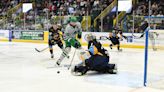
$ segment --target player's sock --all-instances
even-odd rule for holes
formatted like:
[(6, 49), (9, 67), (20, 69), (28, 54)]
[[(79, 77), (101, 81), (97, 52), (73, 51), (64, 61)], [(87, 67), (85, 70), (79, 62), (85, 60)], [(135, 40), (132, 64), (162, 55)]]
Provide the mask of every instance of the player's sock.
[(53, 48), (51, 47), (49, 47), (50, 54), (53, 54)]
[(53, 49), (51, 47), (50, 50), (51, 58), (54, 58), (53, 51)]
[(120, 50), (120, 46), (118, 44), (117, 49)]

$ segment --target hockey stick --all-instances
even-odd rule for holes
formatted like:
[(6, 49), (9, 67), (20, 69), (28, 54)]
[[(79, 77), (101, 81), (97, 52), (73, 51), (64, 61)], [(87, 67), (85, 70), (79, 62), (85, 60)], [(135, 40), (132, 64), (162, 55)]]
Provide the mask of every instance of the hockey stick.
[(68, 71), (72, 65), (72, 63), (74, 59), (76, 51), (76, 48), (74, 52), (74, 53), (69, 66), (68, 67)]
[[(97, 39), (95, 40), (110, 40), (110, 38), (106, 36), (101, 36)], [(89, 34), (85, 34), (84, 38), (87, 42), (87, 38)], [(127, 39), (127, 37), (123, 35), (122, 34), (123, 39), (124, 37), (126, 41)], [(120, 41), (122, 41), (121, 39)]]
[[(143, 37), (144, 37), (145, 33), (142, 33), (139, 37), (134, 35), (132, 32), (132, 37), (133, 35), (134, 39), (139, 39)], [(157, 39), (159, 34), (156, 32), (152, 32), (152, 33), (156, 35), (156, 37)], [(151, 32), (150, 32), (150, 33), (151, 33)]]
[[(111, 40), (106, 36), (101, 36), (97, 39), (95, 40)], [(85, 34), (84, 38), (87, 42), (88, 39), (86, 38), (91, 34)]]
[[(44, 51), (50, 47), (46, 47), (46, 48), (41, 49), (43, 50), (38, 50), (36, 47), (35, 49), (38, 53), (39, 51), (39, 53)], [(63, 52), (66, 57), (69, 58), (69, 57), (63, 49), (62, 50)]]
[(70, 66), (68, 65), (62, 65), (58, 66), (52, 66), (46, 67), (47, 69), (58, 68), (68, 68)]
[(46, 47), (46, 48), (41, 49), (43, 50), (39, 50), (36, 48), (34, 49), (38, 52), (42, 52), (49, 48), (50, 47)]
[(135, 36), (132, 32), (132, 37), (133, 35), (134, 39), (138, 39), (142, 38), (144, 34), (142, 34), (138, 37), (139, 36)]
[(100, 36), (100, 38), (96, 40), (109, 40), (111, 39), (106, 36)]

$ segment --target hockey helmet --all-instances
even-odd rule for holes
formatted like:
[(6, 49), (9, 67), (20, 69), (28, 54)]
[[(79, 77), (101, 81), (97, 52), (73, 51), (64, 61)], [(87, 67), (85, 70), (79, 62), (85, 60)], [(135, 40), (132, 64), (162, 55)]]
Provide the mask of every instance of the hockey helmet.
[(70, 20), (70, 22), (77, 22), (77, 18), (75, 17), (71, 17)]

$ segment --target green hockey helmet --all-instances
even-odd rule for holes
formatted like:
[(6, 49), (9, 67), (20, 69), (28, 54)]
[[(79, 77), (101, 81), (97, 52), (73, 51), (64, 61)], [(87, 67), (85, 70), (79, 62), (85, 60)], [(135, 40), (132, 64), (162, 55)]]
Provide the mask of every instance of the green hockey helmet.
[(75, 17), (71, 17), (70, 20), (70, 22), (77, 22), (77, 18)]

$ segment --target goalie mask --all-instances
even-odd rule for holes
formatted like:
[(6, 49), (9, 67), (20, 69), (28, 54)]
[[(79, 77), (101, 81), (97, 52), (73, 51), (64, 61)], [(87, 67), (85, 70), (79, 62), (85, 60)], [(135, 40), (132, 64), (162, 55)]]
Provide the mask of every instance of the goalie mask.
[(93, 35), (91, 33), (90, 35), (89, 33), (86, 37), (88, 42), (93, 40), (97, 38)]

